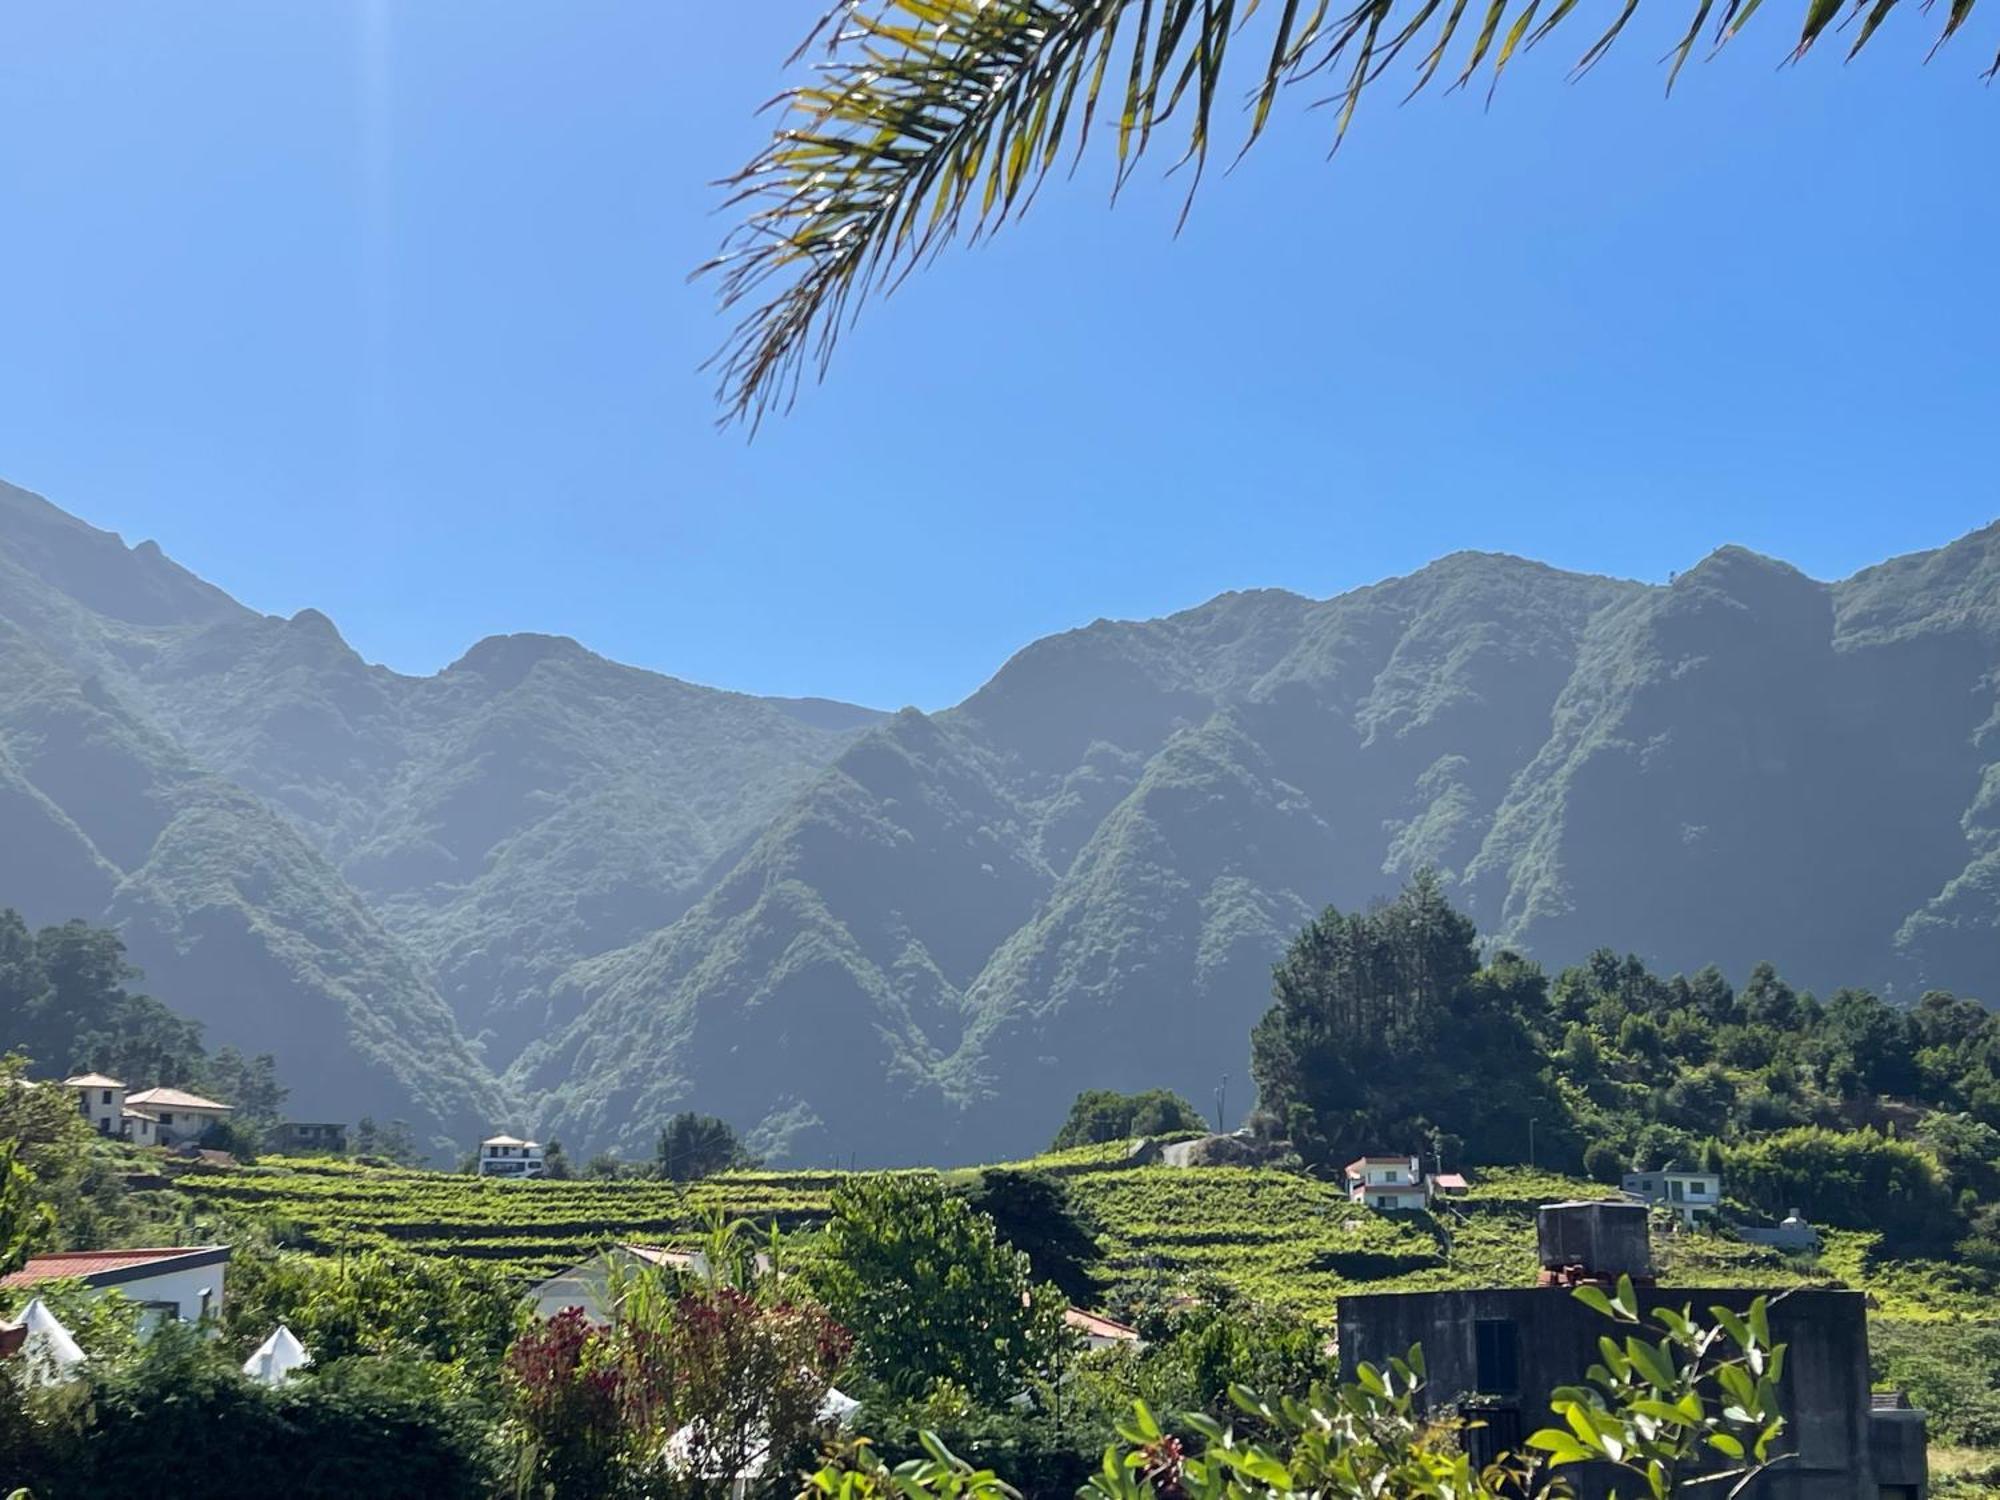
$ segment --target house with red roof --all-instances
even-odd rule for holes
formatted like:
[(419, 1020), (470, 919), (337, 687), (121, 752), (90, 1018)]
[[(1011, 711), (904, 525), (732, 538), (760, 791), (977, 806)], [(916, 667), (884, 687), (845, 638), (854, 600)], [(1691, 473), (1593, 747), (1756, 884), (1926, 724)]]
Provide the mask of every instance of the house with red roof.
[(96, 1291), (114, 1290), (140, 1306), (142, 1332), (166, 1322), (196, 1322), (221, 1315), (225, 1293), (225, 1274), (232, 1249), (226, 1245), (56, 1252), (31, 1257), (21, 1268), (0, 1279), (0, 1289), (25, 1288), (60, 1280), (75, 1280)]

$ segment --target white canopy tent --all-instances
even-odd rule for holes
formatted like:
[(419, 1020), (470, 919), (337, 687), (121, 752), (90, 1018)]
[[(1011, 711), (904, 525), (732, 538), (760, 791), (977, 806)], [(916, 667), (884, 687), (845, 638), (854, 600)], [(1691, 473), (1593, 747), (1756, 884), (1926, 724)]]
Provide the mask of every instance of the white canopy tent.
[(297, 1371), (312, 1364), (312, 1356), (286, 1326), (280, 1325), (247, 1360), (242, 1368), (246, 1376), (268, 1385), (279, 1385)]
[(4, 1326), (8, 1332), (24, 1331), (25, 1337), (19, 1356), (26, 1362), (29, 1382), (37, 1384), (57, 1383), (72, 1378), (87, 1357), (68, 1330), (37, 1296), (28, 1302), (15, 1322)]

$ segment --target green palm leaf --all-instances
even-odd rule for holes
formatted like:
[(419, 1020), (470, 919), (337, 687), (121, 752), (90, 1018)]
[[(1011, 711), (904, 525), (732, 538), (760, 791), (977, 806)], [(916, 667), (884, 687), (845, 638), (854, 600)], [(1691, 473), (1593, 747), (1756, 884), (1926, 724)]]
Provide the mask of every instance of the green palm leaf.
[[(1175, 134), (1190, 170), (1190, 198), (1211, 148), (1231, 44), (1254, 28), (1269, 29), (1251, 53), (1244, 150), (1264, 132), (1281, 89), (1325, 76), (1339, 144), (1363, 93), (1437, 22), (1415, 65), (1414, 95), (1435, 77), (1473, 9), (1456, 86), (1469, 83), (1490, 60), (1492, 88), (1511, 59), (1578, 21), (1577, 0), (1331, 0), (839, 0), (791, 61), (818, 57), (813, 78), (779, 95), (780, 119), (767, 146), (727, 183), (729, 209), (742, 217), (718, 255), (696, 273), (719, 276), (722, 302), (740, 318), (716, 360), (725, 419), (755, 422), (775, 407), (789, 406), (807, 369), (823, 373), (840, 333), (870, 292), (888, 290), (962, 232), (976, 238), (1024, 210), (1060, 159), (1079, 160), (1101, 108), (1114, 115), (1116, 182), (1122, 185), (1158, 135)], [(1852, 57), (1904, 0), (1800, 0), (1805, 10), (1793, 57), (1802, 56), (1839, 17), (1860, 21)], [(1668, 58), (1668, 89), (1707, 28), (1716, 0), (1689, 0), (1692, 22)], [(1577, 61), (1579, 73), (1599, 61), (1631, 20), (1640, 0), (1618, 0), (1617, 13)], [(1743, 30), (1762, 0), (1725, 0), (1711, 37), (1718, 48)], [(1964, 27), (1976, 0), (1950, 0), (1939, 46)]]

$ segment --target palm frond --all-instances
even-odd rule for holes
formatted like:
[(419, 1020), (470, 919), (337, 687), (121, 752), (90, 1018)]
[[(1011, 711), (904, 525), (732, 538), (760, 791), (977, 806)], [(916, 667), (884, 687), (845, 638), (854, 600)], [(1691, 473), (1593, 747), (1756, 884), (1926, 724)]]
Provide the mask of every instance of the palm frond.
[[(757, 421), (792, 401), (808, 368), (823, 374), (839, 336), (870, 291), (887, 291), (961, 233), (977, 238), (1025, 209), (1060, 160), (1080, 160), (1102, 110), (1114, 116), (1115, 184), (1122, 185), (1157, 135), (1175, 131), (1193, 191), (1207, 162), (1231, 44), (1255, 24), (1269, 26), (1269, 45), (1256, 48), (1243, 150), (1263, 134), (1282, 88), (1326, 76), (1331, 93), (1313, 102), (1335, 106), (1334, 145), (1344, 138), (1363, 92), (1415, 47), (1415, 95), (1433, 80), (1462, 34), (1468, 39), (1456, 88), (1490, 65), (1490, 90), (1513, 58), (1575, 22), (1578, 0), (1266, 0), (839, 0), (791, 61), (814, 59), (813, 76), (772, 101), (781, 114), (769, 145), (728, 181), (727, 211), (742, 215), (719, 254), (695, 274), (718, 274), (724, 308), (743, 311), (716, 360), (725, 421)], [(1791, 57), (1801, 57), (1835, 21), (1860, 23), (1849, 57), (1864, 48), (1894, 9), (1931, 0), (1801, 0), (1806, 11)], [(1708, 28), (1718, 0), (1694, 0), (1690, 27), (1668, 57), (1668, 89)], [(1615, 0), (1619, 10), (1575, 64), (1579, 74), (1598, 63), (1630, 23), (1640, 0)], [(1717, 49), (1741, 32), (1763, 0), (1724, 0), (1710, 39)], [(1966, 24), (1976, 0), (1948, 0), (1940, 46)]]

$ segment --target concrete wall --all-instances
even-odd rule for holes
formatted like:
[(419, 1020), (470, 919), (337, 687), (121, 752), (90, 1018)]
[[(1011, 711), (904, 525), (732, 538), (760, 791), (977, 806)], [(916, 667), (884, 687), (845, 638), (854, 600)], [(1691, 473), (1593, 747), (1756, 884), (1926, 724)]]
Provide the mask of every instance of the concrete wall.
[[(1560, 1384), (1582, 1383), (1601, 1335), (1629, 1332), (1580, 1303), (1564, 1288), (1539, 1288), (1430, 1293), (1378, 1294), (1341, 1298), (1338, 1341), (1344, 1374), (1361, 1362), (1381, 1364), (1422, 1344), (1434, 1400), (1446, 1404), (1477, 1392), (1475, 1339), (1482, 1319), (1512, 1323), (1517, 1330), (1519, 1378), (1515, 1392), (1491, 1394), (1496, 1404), (1517, 1411), (1523, 1437), (1549, 1422), (1549, 1393)], [(1771, 1500), (1877, 1500), (1871, 1460), (1872, 1431), (1864, 1302), (1860, 1293), (1801, 1288), (1770, 1307), (1773, 1340), (1788, 1345), (1783, 1389), (1789, 1426), (1783, 1443), (1797, 1458), (1764, 1477), (1750, 1493)], [(1647, 1305), (1691, 1306), (1698, 1316), (1715, 1304), (1742, 1311), (1756, 1294), (1745, 1290), (1648, 1289)], [(1607, 1494), (1610, 1476), (1582, 1477), (1579, 1487), (1586, 1497)]]

